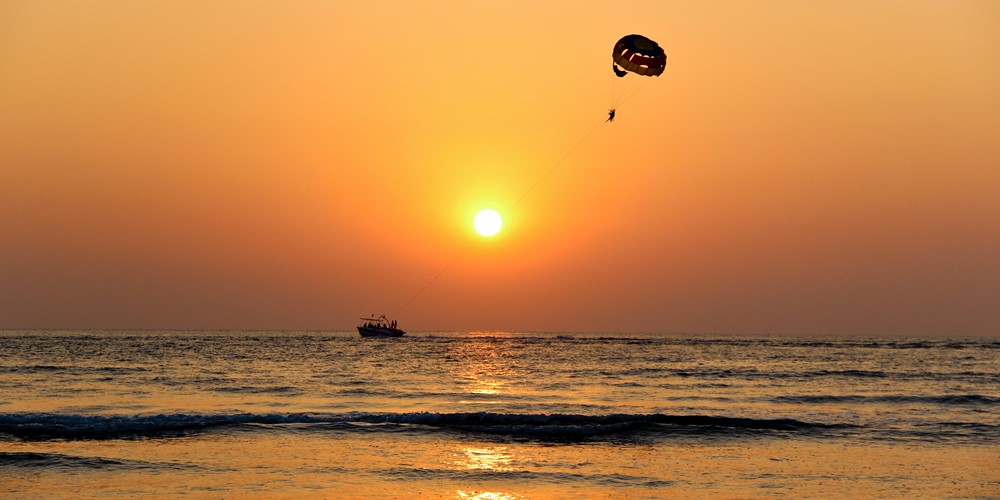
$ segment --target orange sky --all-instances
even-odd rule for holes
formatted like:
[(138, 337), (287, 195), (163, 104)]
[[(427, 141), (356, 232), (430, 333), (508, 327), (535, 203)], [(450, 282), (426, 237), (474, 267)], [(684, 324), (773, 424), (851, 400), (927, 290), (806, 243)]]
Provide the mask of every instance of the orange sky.
[[(258, 2), (11, 1), (0, 3), (0, 327), (348, 329), (364, 313), (394, 313), (451, 263), (455, 263), (398, 315), (402, 326), (416, 330), (452, 329), (827, 334), (1000, 335), (1000, 3), (984, 2), (584, 2), (580, 1)], [(670, 57), (663, 77), (647, 79), (610, 125), (602, 123), (617, 84), (611, 69), (611, 48), (619, 36), (638, 32), (658, 41)], [(473, 233), (472, 215), (488, 206), (504, 214), (504, 230), (488, 241)]]

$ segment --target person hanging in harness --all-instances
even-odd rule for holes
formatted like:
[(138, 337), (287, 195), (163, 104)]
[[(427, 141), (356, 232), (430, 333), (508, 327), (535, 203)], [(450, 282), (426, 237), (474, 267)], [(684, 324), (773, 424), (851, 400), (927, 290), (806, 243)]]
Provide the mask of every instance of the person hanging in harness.
[(610, 109), (608, 113), (608, 118), (605, 122), (613, 122), (613, 121), (615, 117), (616, 110), (614, 109)]

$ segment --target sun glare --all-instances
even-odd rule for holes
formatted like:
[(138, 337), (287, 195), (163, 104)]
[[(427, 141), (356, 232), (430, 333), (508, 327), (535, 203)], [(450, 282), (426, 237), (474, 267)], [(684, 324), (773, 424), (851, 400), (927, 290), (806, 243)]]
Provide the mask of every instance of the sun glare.
[(474, 219), (473, 224), (474, 228), (480, 235), (489, 237), (498, 233), (502, 226), (502, 219), (500, 215), (497, 211), (490, 209), (484, 209), (477, 213)]

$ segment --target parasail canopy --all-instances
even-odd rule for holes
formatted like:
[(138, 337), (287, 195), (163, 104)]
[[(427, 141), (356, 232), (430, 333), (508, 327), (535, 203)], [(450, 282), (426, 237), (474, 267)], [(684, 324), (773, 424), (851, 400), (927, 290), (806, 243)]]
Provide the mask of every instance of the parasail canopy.
[(658, 76), (663, 73), (666, 62), (666, 55), (662, 48), (654, 41), (638, 34), (631, 34), (620, 39), (615, 45), (613, 51), (613, 70), (618, 77), (623, 77), (629, 72), (645, 76)]

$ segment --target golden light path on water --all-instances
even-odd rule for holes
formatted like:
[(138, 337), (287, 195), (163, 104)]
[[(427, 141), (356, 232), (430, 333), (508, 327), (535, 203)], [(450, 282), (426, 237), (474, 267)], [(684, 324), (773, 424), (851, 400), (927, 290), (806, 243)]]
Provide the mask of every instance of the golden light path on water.
[[(516, 466), (517, 462), (508, 446), (493, 446), (489, 447), (465, 447), (461, 449), (462, 456), (453, 464), (462, 469), (470, 471), (513, 472), (517, 470)], [(480, 492), (458, 489), (455, 494), (456, 498), (482, 499), (507, 499), (524, 498), (512, 492), (491, 491)]]
[[(510, 387), (504, 381), (504, 377), (511, 375), (514, 370), (512, 361), (504, 356), (490, 343), (471, 343), (459, 345), (456, 354), (470, 362), (459, 366), (456, 375), (464, 385), (464, 390), (470, 394), (495, 396), (499, 398), (491, 401), (467, 401), (462, 403), (502, 403), (499, 397), (510, 394)], [(461, 447), (453, 464), (457, 468), (469, 471), (512, 472), (518, 470), (517, 466), (519, 461), (508, 446), (481, 446), (477, 447)], [(455, 498), (466, 499), (497, 500), (519, 499), (524, 497), (515, 493), (504, 491), (481, 491), (458, 489), (455, 492)]]
[(507, 493), (495, 492), (484, 492), (480, 493), (472, 492), (466, 492), (462, 490), (456, 490), (456, 497), (458, 498), (479, 499), (502, 500), (524, 498), (524, 497)]
[[(479, 342), (463, 343), (456, 345), (453, 354), (463, 361), (456, 366), (453, 372), (457, 379), (461, 381), (464, 391), (472, 395), (491, 395), (495, 396), (510, 395), (510, 389), (506, 380), (516, 373), (515, 361), (506, 353), (498, 349), (493, 342)], [(485, 403), (480, 398), (473, 401), (463, 401), (463, 403)], [(491, 403), (501, 403), (499, 398)]]

